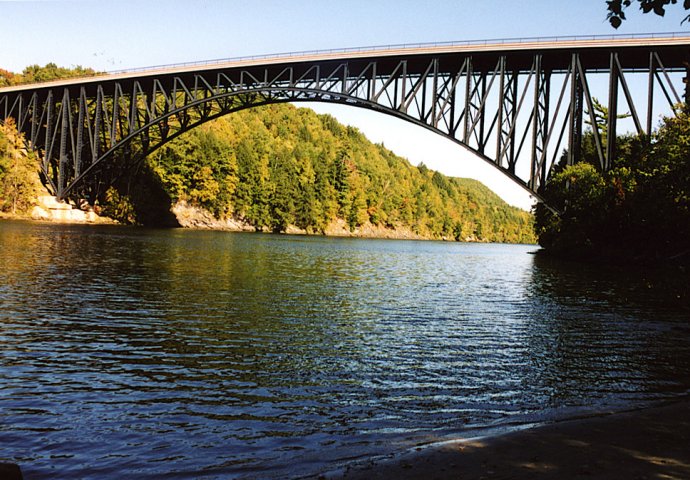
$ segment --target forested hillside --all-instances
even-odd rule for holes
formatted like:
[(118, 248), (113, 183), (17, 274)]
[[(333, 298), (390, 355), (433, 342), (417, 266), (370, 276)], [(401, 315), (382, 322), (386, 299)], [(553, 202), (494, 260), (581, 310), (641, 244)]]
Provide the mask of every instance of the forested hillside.
[(166, 145), (148, 159), (148, 166), (173, 202), (182, 201), (204, 208), (218, 218), (232, 217), (247, 222), (259, 230), (281, 232), (292, 226), (313, 233), (324, 232), (332, 222), (342, 218), (352, 230), (368, 224), (393, 229), (406, 227), (422, 237), (503, 242), (534, 242), (531, 215), (504, 203), (500, 198), (477, 181), (447, 177), (424, 166), (416, 167), (383, 146), (371, 143), (356, 128), (343, 126), (330, 115), (318, 115), (311, 110), (284, 104), (252, 109), (233, 114), (195, 129)]
[[(478, 181), (447, 177), (422, 165), (418, 168), (380, 145), (371, 144), (356, 128), (343, 126), (330, 116), (317, 114), (310, 110), (284, 104), (252, 109), (233, 114), (197, 128), (169, 143), (149, 157), (142, 171), (131, 173), (99, 200), (103, 213), (126, 222), (146, 222), (145, 215), (160, 217), (171, 203), (183, 202), (206, 210), (219, 219), (230, 218), (261, 231), (281, 232), (294, 228), (310, 233), (325, 233), (333, 223), (344, 223), (352, 232), (367, 226), (388, 230), (408, 230), (421, 237), (459, 240), (534, 243), (531, 214), (508, 205)], [(35, 181), (27, 179), (26, 162), (17, 162), (18, 158), (31, 159), (24, 150), (20, 156), (6, 152), (5, 139), (19, 138), (11, 121), (0, 135), (0, 183), (6, 187), (0, 194), (0, 210), (27, 210)], [(0, 69), (0, 87), (97, 74), (90, 68), (63, 68), (51, 63), (43, 67), (36, 65), (25, 68), (21, 74)]]

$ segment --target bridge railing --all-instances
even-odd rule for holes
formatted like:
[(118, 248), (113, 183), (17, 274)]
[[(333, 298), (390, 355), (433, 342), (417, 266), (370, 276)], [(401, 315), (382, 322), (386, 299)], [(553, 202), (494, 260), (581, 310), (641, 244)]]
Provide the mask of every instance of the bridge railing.
[(217, 59), (148, 66), (109, 71), (107, 73), (112, 75), (143, 72), (157, 70), (201, 66), (211, 66), (234, 62), (288, 58), (295, 58), (331, 54), (341, 54), (406, 49), (442, 47), (462, 47), (513, 44), (543, 43), (577, 41), (591, 41), (649, 39), (663, 39), (688, 38), (689, 32), (664, 32), (662, 33), (614, 34), (606, 35), (517, 37), (513, 38), (500, 38), (477, 40), (466, 40), (435, 42), (409, 43), (312, 50), (283, 52), (279, 53), (230, 57)]
[[(655, 33), (593, 35), (520, 37), (476, 40), (467, 40), (379, 45), (299, 51), (231, 57), (207, 60), (156, 65), (99, 72), (93, 75), (76, 76), (61, 80), (59, 82), (105, 76), (115, 76), (159, 71), (169, 69), (175, 69), (195, 67), (211, 67), (224, 64), (265, 60), (296, 59), (303, 57), (331, 55), (341, 55), (371, 52), (380, 52), (409, 49), (471, 47), (530, 44), (540, 43), (602, 41), (610, 40), (663, 39), (688, 38), (689, 32), (663, 32)], [(0, 88), (0, 90), (23, 88), (25, 85)], [(37, 85), (41, 83), (54, 83), (50, 82), (38, 82), (31, 85)]]

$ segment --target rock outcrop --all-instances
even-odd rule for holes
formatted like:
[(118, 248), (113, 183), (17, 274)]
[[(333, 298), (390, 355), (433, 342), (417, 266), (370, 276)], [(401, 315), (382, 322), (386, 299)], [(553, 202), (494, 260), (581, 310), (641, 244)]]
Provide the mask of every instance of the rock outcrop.
[(37, 204), (30, 213), (31, 219), (64, 223), (115, 223), (112, 219), (101, 217), (95, 213), (93, 209), (86, 203), (80, 208), (67, 202), (59, 201), (55, 196), (45, 195), (37, 197)]

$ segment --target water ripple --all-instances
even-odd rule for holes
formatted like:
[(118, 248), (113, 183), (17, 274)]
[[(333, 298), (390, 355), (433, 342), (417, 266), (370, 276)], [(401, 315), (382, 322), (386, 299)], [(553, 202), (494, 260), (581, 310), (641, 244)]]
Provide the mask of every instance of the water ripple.
[(667, 301), (675, 294), (665, 285), (604, 269), (575, 268), (528, 255), (535, 247), (313, 238), (201, 232), (58, 226), (5, 222), (0, 224), (0, 363), (0, 457), (20, 463), (27, 478), (281, 478), (311, 474), (338, 462), (437, 437), (498, 424), (513, 424), (566, 415), (580, 408), (606, 409), (686, 393), (690, 388), (690, 335), (686, 306)]

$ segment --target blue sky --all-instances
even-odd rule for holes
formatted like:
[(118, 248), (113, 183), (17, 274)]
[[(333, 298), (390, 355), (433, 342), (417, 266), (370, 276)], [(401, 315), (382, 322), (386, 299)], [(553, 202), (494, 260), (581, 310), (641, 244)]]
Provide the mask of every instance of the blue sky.
[[(0, 68), (20, 72), (26, 65), (54, 62), (62, 66), (80, 65), (108, 71), (130, 68), (252, 55), (362, 46), (500, 38), (673, 32), (689, 30), (689, 25), (680, 23), (685, 14), (680, 6), (670, 6), (664, 19), (630, 9), (628, 21), (616, 32), (606, 23), (605, 0), (534, 0), (526, 1), (504, 0), (451, 1), (301, 0), (214, 0), (182, 1), (175, 0), (117, 1), (80, 0), (0, 1)], [(344, 122), (355, 125), (376, 142), (380, 142), (416, 163), (423, 161), (431, 167), (452, 175), (479, 178), (512, 203), (527, 208), (530, 200), (520, 189), (515, 189), (481, 161), (471, 158), (466, 151), (434, 134), (382, 115), (350, 108), (316, 105), (317, 111), (333, 113)]]

